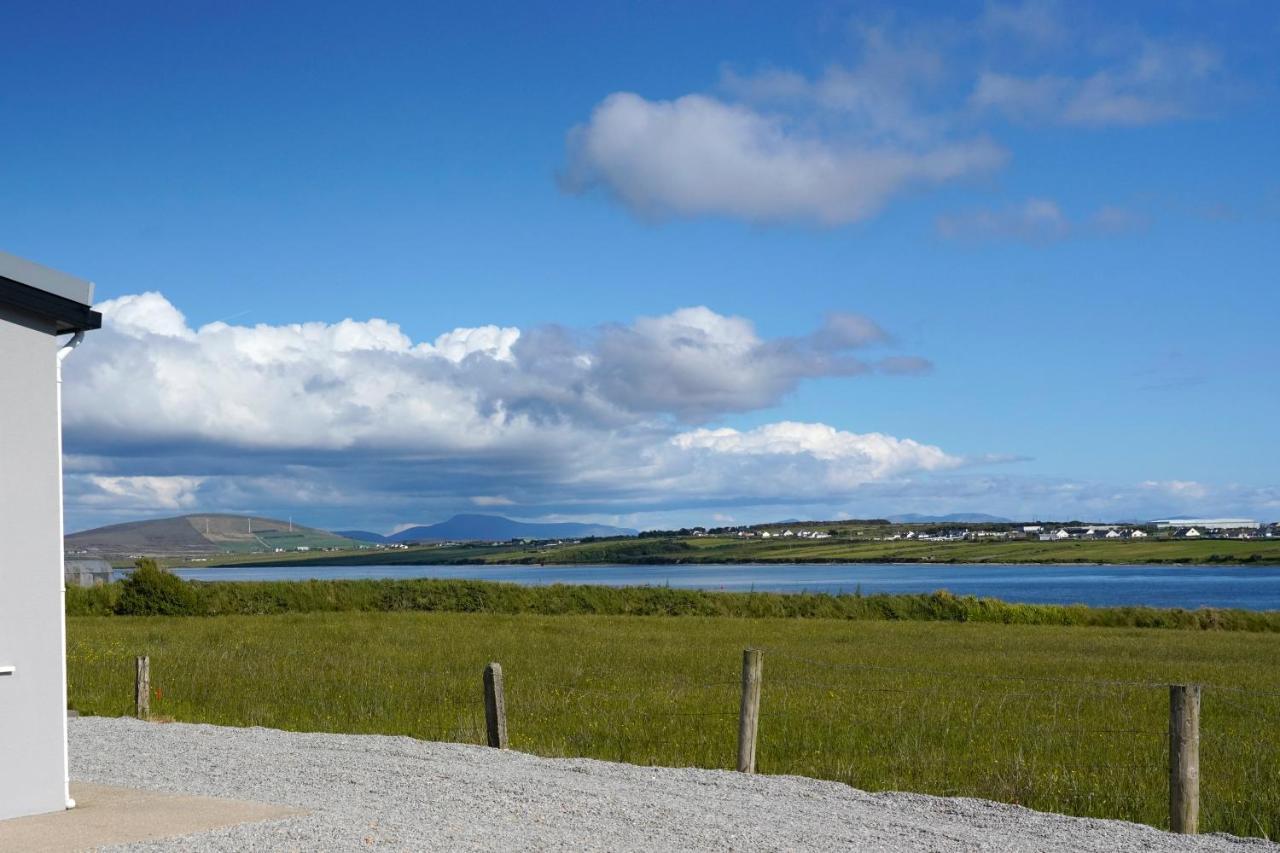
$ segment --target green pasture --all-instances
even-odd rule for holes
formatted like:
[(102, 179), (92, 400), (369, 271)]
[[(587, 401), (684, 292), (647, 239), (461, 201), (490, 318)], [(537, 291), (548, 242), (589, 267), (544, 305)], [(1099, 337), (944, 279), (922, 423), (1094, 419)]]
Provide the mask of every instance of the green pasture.
[(734, 537), (646, 537), (592, 541), (560, 545), (464, 545), (310, 555), (289, 554), (271, 558), (237, 559), (239, 563), (271, 563), (283, 560), (301, 565), (400, 565), (490, 563), (567, 564), (620, 563), (777, 563), (870, 562), (995, 563), (1199, 564), (1251, 565), (1280, 563), (1280, 539), (1236, 540), (1196, 540), (1174, 539), (1118, 540), (920, 542), (913, 540), (886, 541), (835, 537), (828, 539), (741, 539)]

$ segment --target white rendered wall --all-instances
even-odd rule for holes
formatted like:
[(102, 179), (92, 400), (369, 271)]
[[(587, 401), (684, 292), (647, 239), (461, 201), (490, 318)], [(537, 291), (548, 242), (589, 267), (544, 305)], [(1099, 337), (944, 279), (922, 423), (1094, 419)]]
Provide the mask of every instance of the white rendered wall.
[(60, 810), (65, 807), (65, 695), (64, 676), (59, 431), (57, 415), (56, 356), (58, 341), (46, 327), (0, 310), (0, 668), (14, 666), (14, 675), (0, 675), (0, 819)]

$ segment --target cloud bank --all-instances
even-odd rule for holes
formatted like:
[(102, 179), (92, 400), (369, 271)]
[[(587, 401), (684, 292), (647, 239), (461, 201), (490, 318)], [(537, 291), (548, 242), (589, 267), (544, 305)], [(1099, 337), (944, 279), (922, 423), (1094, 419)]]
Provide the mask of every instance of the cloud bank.
[(858, 434), (821, 424), (777, 423), (743, 431), (701, 426), (719, 418), (775, 406), (806, 380), (927, 371), (924, 358), (882, 354), (891, 337), (870, 318), (836, 312), (805, 336), (765, 338), (749, 320), (698, 306), (593, 329), (482, 327), (455, 329), (418, 343), (388, 320), (245, 326), (216, 322), (193, 329), (179, 310), (160, 293), (144, 293), (103, 302), (104, 326), (67, 365), (65, 416), (71, 510), (87, 515), (306, 504), (337, 508), (378, 503), (389, 524), (435, 505), (614, 510), (712, 501), (807, 500), (849, 493), (869, 482), (957, 467), (963, 460), (928, 444), (877, 434)]

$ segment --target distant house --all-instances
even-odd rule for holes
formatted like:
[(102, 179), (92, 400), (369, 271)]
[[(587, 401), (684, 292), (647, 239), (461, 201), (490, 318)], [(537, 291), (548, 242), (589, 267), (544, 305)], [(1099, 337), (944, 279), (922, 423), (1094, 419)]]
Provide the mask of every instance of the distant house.
[(763, 538), (770, 538), (774, 535), (772, 533), (766, 530), (761, 532), (760, 537)]
[(1202, 534), (1196, 528), (1192, 527), (1185, 531), (1182, 535), (1186, 538), (1200, 538)]
[(1071, 538), (1070, 532), (1064, 528), (1061, 528), (1054, 532), (1053, 537), (1056, 540), (1066, 540)]
[(1115, 529), (1111, 529), (1105, 534), (1105, 538), (1112, 539), (1121, 538), (1122, 535), (1120, 531)]
[(1149, 535), (1147, 533), (1139, 529), (1134, 529), (1130, 534), (1130, 538), (1145, 538)]
[(791, 537), (795, 536), (795, 532), (787, 528), (781, 535), (784, 537)]

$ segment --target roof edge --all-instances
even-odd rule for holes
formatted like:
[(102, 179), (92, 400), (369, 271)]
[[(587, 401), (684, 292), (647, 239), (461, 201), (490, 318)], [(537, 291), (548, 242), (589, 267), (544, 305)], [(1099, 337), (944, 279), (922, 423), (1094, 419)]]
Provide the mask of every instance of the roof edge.
[(0, 273), (0, 305), (6, 305), (21, 313), (51, 321), (54, 327), (54, 334), (74, 333), (99, 329), (102, 324), (102, 315), (87, 304), (4, 276)]

